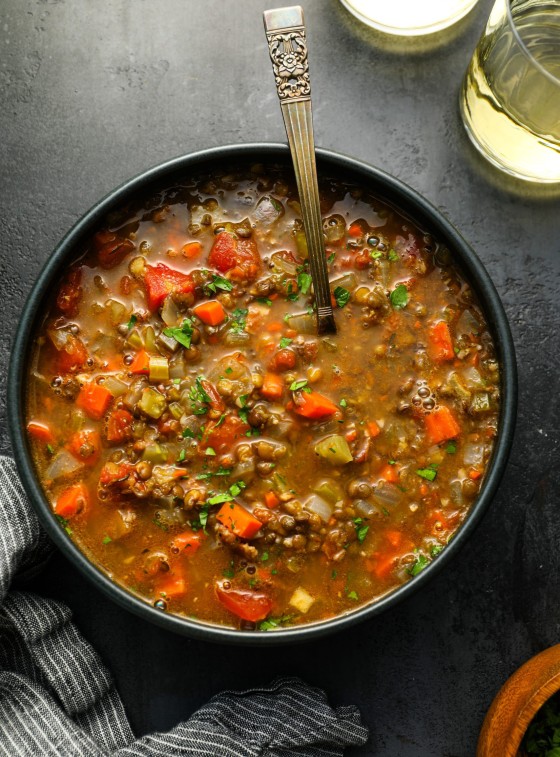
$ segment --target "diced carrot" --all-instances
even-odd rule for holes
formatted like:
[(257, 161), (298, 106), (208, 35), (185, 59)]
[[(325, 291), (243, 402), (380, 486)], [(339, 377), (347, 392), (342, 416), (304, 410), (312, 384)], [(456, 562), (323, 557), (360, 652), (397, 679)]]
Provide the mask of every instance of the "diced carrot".
[(402, 541), (403, 535), (401, 531), (393, 530), (387, 530), (384, 535), (387, 541), (394, 547), (398, 547)]
[(250, 539), (262, 528), (262, 523), (243, 507), (235, 502), (229, 502), (224, 504), (217, 514), (215, 518), (239, 538)]
[(381, 429), (378, 424), (374, 421), (371, 421), (367, 423), (367, 427), (371, 438), (376, 438), (381, 433)]
[(261, 395), (268, 400), (273, 401), (281, 400), (283, 394), (285, 385), (283, 379), (278, 375), (274, 373), (266, 373), (264, 377), (263, 384), (260, 390)]
[(48, 424), (36, 420), (32, 420), (27, 425), (27, 430), (30, 435), (31, 436), (38, 441), (45, 444), (52, 444), (55, 439), (54, 435)]
[(82, 462), (88, 465), (94, 465), (99, 459), (101, 452), (101, 438), (98, 431), (91, 429), (84, 429), (73, 434), (67, 446), (72, 455)]
[(399, 479), (398, 473), (399, 469), (398, 466), (394, 465), (386, 464), (380, 472), (380, 478), (384, 479), (387, 483), (396, 483)]
[(475, 481), (479, 479), (480, 478), (482, 474), (480, 470), (473, 468), (472, 467), (469, 471), (468, 475), (470, 479)]
[(362, 236), (363, 233), (361, 225), (357, 223), (352, 223), (354, 224), (351, 224), (348, 230), (348, 236), (356, 238)]
[(451, 411), (448, 407), (442, 405), (424, 417), (427, 434), (431, 442), (435, 444), (455, 438), (460, 434), (461, 428)]
[(298, 332), (295, 329), (287, 328), (285, 332), (286, 337), (292, 339), (296, 337)]
[(131, 413), (124, 409), (115, 409), (110, 414), (107, 423), (106, 435), (107, 441), (119, 443), (132, 437), (132, 429), (133, 417)]
[(136, 353), (132, 362), (128, 367), (128, 371), (134, 374), (142, 374), (149, 375), (149, 362), (150, 358), (148, 353), (143, 349)]
[(271, 333), (275, 333), (279, 332), (283, 330), (283, 323), (280, 321), (270, 321), (266, 326), (267, 331)]
[(184, 577), (178, 574), (167, 573), (163, 581), (158, 582), (157, 589), (157, 593), (166, 598), (171, 598), (180, 596), (186, 593), (188, 588), (187, 583)]
[(276, 508), (280, 504), (280, 500), (276, 493), (271, 491), (267, 491), (264, 496), (266, 506), (270, 509)]
[(229, 611), (235, 615), (247, 621), (256, 622), (264, 619), (271, 611), (273, 604), (271, 599), (265, 593), (240, 589), (225, 588), (225, 582), (217, 582), (216, 587), (216, 595), (221, 604)]
[(369, 570), (375, 574), (378, 579), (387, 579), (389, 576), (396, 561), (399, 556), (398, 554), (392, 553), (384, 554), (376, 553), (370, 558), (366, 559), (366, 565)]
[(194, 555), (201, 545), (202, 544), (203, 536), (200, 532), (186, 531), (173, 537), (171, 544), (172, 551), (190, 555)]
[(357, 438), (357, 432), (355, 428), (353, 428), (346, 432), (344, 436), (345, 436), (346, 441), (350, 442), (354, 442)]
[(200, 304), (193, 308), (193, 311), (198, 318), (204, 323), (208, 325), (214, 326), (218, 325), (224, 321), (226, 317), (225, 311), (221, 303), (216, 300), (210, 300)]
[(446, 321), (438, 321), (430, 326), (429, 331), (429, 340), (428, 349), (431, 359), (437, 362), (442, 362), (455, 359), (455, 354), (453, 344), (449, 327)]
[(189, 260), (199, 256), (202, 251), (202, 246), (200, 242), (190, 242), (183, 245), (181, 250), (182, 255)]
[(66, 519), (72, 517), (88, 507), (89, 503), (89, 495), (88, 490), (84, 484), (79, 483), (71, 486), (64, 490), (59, 496), (54, 506), (54, 513)]
[(309, 419), (319, 419), (327, 417), (334, 414), (338, 411), (338, 407), (331, 400), (317, 392), (313, 391), (309, 392), (297, 391), (293, 393), (294, 411), (298, 414)]
[(76, 406), (85, 411), (88, 416), (95, 420), (100, 420), (108, 409), (112, 399), (110, 391), (103, 386), (92, 381), (81, 388), (76, 400)]

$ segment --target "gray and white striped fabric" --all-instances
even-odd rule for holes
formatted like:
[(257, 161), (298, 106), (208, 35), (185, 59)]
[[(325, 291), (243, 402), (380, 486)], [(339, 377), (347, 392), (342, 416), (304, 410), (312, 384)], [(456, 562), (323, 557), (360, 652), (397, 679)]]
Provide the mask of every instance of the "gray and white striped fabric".
[(23, 492), (12, 459), (0, 456), (0, 754), (12, 757), (99, 757), (104, 756), (129, 757), (193, 755), (197, 757), (287, 757), (291, 755), (326, 757), (342, 755), (346, 746), (364, 744), (369, 735), (355, 706), (331, 708), (324, 693), (295, 678), (278, 679), (267, 687), (241, 692), (225, 692), (216, 696), (185, 722), (180, 723), (168, 733), (155, 733), (135, 740), (120, 699), (108, 670), (99, 656), (73, 625), (69, 609), (60, 603), (10, 588), (39, 571), (50, 553), (51, 546)]

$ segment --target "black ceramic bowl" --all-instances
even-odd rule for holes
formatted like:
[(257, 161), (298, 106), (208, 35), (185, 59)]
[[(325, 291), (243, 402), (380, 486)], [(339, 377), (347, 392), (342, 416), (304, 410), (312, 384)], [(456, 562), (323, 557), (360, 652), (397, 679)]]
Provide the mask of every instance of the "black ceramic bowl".
[(419, 575), (381, 598), (348, 614), (317, 623), (265, 633), (245, 632), (217, 626), (162, 612), (115, 583), (88, 559), (59, 526), (37, 479), (25, 431), (26, 370), (33, 339), (41, 322), (49, 294), (59, 281), (62, 273), (110, 211), (122, 207), (130, 198), (157, 186), (170, 185), (182, 176), (218, 165), (245, 162), (271, 162), (290, 165), (288, 147), (268, 144), (249, 144), (216, 148), (177, 158), (151, 169), (121, 186), (99, 202), (77, 223), (52, 253), (28, 296), (14, 341), (10, 366), (8, 406), (10, 430), (15, 457), (24, 487), (45, 529), (55, 543), (92, 582), (123, 607), (170, 630), (207, 640), (230, 643), (262, 645), (304, 641), (338, 631), (378, 614), (391, 607), (421, 587), (450, 562), (472, 533), (495, 494), (505, 468), (514, 432), (517, 396), (515, 352), (507, 319), (498, 295), (482, 263), (458, 233), (437, 210), (418, 194), (401, 182), (377, 169), (352, 159), (324, 150), (317, 150), (318, 173), (348, 179), (364, 186), (398, 209), (449, 247), (458, 265), (478, 296), (493, 334), (502, 371), (502, 394), (499, 432), (492, 457), (478, 498), (454, 538), (444, 552)]

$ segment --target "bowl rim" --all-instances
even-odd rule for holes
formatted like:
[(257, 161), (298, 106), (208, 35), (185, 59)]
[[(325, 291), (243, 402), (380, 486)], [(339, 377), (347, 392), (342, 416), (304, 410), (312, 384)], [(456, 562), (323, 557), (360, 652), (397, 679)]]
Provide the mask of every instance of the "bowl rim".
[(322, 621), (263, 633), (254, 633), (209, 624), (159, 610), (114, 582), (83, 553), (58, 524), (37, 479), (25, 432), (25, 382), (27, 359), (32, 342), (33, 326), (58, 272), (79, 246), (79, 242), (98, 225), (108, 212), (122, 204), (126, 198), (181, 174), (218, 162), (235, 163), (251, 160), (261, 162), (281, 161), (289, 165), (289, 150), (286, 145), (275, 143), (244, 143), (208, 148), (176, 157), (154, 166), (124, 182), (96, 203), (75, 223), (50, 254), (32, 286), (22, 309), (12, 346), (9, 369), (7, 405), (9, 430), (16, 464), (24, 488), (45, 530), (55, 544), (85, 576), (122, 607), (169, 630), (203, 640), (240, 645), (274, 645), (307, 641), (333, 633), (375, 616), (394, 606), (425, 585), (455, 556), (477, 526), (496, 492), (505, 469), (514, 434), (517, 408), (517, 371), (514, 345), (507, 317), (496, 289), (481, 261), (459, 233), (435, 206), (402, 181), (362, 161), (322, 148), (316, 148), (319, 169), (330, 168), (335, 173), (360, 178), (369, 190), (445, 242), (457, 257), (458, 265), (477, 295), (493, 335), (501, 367), (501, 405), (498, 435), (480, 493), (453, 539), (437, 558), (418, 575), (379, 598), (348, 613)]

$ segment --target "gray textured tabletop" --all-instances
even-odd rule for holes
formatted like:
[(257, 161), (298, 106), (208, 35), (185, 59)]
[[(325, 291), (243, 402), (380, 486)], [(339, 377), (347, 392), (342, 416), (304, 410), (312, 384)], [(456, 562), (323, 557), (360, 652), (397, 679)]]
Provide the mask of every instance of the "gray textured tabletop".
[[(87, 583), (59, 554), (33, 588), (69, 603), (83, 631), (110, 664), (137, 733), (169, 727), (222, 689), (264, 682), (279, 673), (294, 673), (327, 690), (334, 703), (356, 702), (371, 728), (371, 743), (355, 753), (388, 757), (471, 757), (486, 708), (504, 679), (531, 654), (560, 640), (559, 466), (560, 408), (557, 389), (559, 366), (560, 216), (556, 199), (504, 180), (475, 154), (462, 129), (457, 106), (459, 83), (491, 5), (483, 0), (451, 40), (431, 52), (406, 45), (403, 51), (361, 26), (334, 0), (303, 0), (308, 29), (317, 144), (372, 163), (404, 180), (438, 206), (478, 252), (495, 282), (510, 317), (520, 368), (520, 403), (516, 439), (503, 484), (481, 526), (453, 563), (423, 590), (389, 612), (343, 634), (308, 645), (269, 650), (234, 649), (192, 641), (160, 630), (124, 612)], [(1, 201), (0, 298), (4, 315), (0, 346), (1, 412), (5, 418), (5, 379), (11, 341), (21, 306), (41, 266), (60, 237), (97, 199), (127, 178), (169, 157), (210, 146), (247, 141), (285, 141), (262, 25), (262, 10), (280, 3), (269, 0), (135, 0), (2, 0), (0, 7), (0, 107)], [(1, 452), (10, 449), (4, 421), (0, 433)]]

